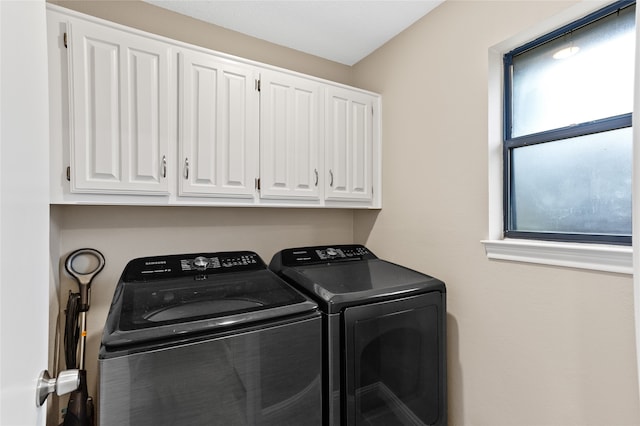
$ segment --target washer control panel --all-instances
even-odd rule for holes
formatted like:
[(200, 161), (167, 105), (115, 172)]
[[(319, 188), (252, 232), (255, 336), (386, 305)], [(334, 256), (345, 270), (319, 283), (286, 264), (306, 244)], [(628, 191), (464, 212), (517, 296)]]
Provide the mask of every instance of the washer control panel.
[(180, 259), (180, 263), (182, 271), (203, 271), (222, 268), (229, 269), (245, 269), (248, 267), (262, 263), (261, 259), (254, 253), (242, 253), (235, 255), (226, 253), (224, 256), (218, 255), (210, 257), (206, 255), (193, 258)]
[(194, 254), (174, 255), (140, 258), (130, 261), (123, 273), (123, 281), (129, 282), (138, 281), (145, 281), (193, 276), (197, 279), (206, 279), (208, 274), (213, 274), (265, 269), (266, 265), (257, 253), (246, 251), (236, 252), (200, 253)]
[(281, 252), (281, 256), (282, 264), (286, 266), (299, 266), (309, 264), (359, 260), (374, 259), (378, 258), (374, 254), (365, 247), (361, 245), (336, 245), (332, 246), (326, 246), (306, 247), (286, 249)]

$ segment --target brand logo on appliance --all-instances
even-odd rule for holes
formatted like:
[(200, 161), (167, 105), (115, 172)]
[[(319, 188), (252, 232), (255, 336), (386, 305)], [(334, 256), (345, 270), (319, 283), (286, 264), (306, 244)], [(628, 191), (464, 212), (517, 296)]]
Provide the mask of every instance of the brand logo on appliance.
[(152, 265), (163, 265), (167, 263), (166, 260), (162, 260), (158, 261), (151, 261), (145, 262), (145, 266)]

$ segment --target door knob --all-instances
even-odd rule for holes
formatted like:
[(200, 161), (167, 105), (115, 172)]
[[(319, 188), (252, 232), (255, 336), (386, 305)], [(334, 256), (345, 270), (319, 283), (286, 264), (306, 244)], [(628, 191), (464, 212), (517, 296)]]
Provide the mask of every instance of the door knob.
[(49, 394), (55, 391), (58, 396), (71, 392), (79, 388), (80, 382), (80, 375), (78, 369), (69, 369), (60, 372), (57, 378), (51, 378), (47, 370), (43, 370), (40, 375), (37, 383), (36, 394), (36, 404), (38, 407), (43, 405)]

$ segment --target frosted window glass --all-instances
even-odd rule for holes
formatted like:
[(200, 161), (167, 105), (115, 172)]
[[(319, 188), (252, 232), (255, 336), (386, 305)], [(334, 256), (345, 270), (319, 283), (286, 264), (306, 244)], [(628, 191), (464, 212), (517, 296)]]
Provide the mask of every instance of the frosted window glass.
[[(635, 7), (630, 7), (548, 43), (513, 57), (512, 96), (513, 119), (511, 138), (632, 112), (635, 32)], [(580, 50), (565, 59), (554, 59), (553, 55), (561, 50), (572, 47)]]
[(584, 233), (618, 235), (631, 235), (632, 131), (631, 127), (550, 143), (515, 148), (512, 152), (512, 210), (513, 230), (536, 232)]

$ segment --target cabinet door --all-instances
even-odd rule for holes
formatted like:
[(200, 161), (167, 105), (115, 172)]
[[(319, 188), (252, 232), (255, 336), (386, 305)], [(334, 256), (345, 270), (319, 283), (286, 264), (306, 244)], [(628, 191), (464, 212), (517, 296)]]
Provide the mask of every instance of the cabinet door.
[(327, 172), (325, 196), (326, 200), (346, 200), (367, 201), (372, 199), (372, 179), (373, 121), (373, 97), (364, 93), (336, 87), (329, 87), (327, 91), (326, 110), (326, 168)]
[(271, 71), (262, 71), (261, 76), (260, 109), (261, 121), (260, 141), (261, 155), (260, 163), (261, 181), (261, 198), (307, 199), (318, 200), (320, 196), (320, 186), (319, 143), (321, 128), (320, 120), (322, 112), (321, 107), (320, 84), (312, 80), (302, 78), (288, 74)]
[(256, 88), (256, 74), (252, 68), (198, 52), (185, 50), (179, 53), (179, 108), (181, 176), (178, 195), (189, 196), (210, 196), (255, 197), (255, 180), (258, 176), (259, 94)]
[(71, 192), (109, 193), (166, 194), (168, 190), (166, 175), (169, 130), (170, 64), (170, 46), (145, 37), (87, 22), (73, 21), (70, 25), (70, 100), (72, 106), (70, 140)]

